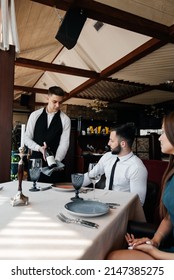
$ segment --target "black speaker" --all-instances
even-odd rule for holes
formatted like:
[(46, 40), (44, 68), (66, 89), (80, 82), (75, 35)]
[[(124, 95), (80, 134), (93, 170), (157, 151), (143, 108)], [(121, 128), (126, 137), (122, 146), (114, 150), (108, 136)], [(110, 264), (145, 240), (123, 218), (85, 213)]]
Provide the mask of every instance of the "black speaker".
[(25, 94), (22, 94), (20, 100), (20, 105), (23, 106), (28, 106), (29, 104), (29, 102), (30, 96)]
[(79, 36), (85, 22), (87, 18), (85, 11), (83, 9), (76, 7), (72, 8), (70, 8), (65, 15), (61, 25), (55, 37), (58, 41), (64, 45), (67, 49), (70, 49), (74, 47), (77, 42)]

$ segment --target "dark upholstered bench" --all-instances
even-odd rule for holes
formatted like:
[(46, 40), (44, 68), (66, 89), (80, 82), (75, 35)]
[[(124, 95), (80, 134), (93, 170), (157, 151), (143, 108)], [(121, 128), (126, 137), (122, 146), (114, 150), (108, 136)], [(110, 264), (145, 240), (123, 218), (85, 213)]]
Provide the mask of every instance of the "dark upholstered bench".
[[(160, 221), (159, 209), (159, 205), (161, 186), (161, 182), (163, 174), (166, 169), (168, 164), (166, 161), (154, 160), (143, 160), (144, 163), (148, 171), (148, 175), (147, 192), (145, 202), (143, 206), (144, 211), (146, 218), (146, 222), (129, 221), (128, 223), (127, 232), (134, 234), (135, 237), (142, 237), (146, 236), (147, 237), (152, 238), (161, 220)], [(167, 240), (163, 242), (162, 246), (167, 247), (173, 245), (174, 242), (172, 232), (167, 238)]]

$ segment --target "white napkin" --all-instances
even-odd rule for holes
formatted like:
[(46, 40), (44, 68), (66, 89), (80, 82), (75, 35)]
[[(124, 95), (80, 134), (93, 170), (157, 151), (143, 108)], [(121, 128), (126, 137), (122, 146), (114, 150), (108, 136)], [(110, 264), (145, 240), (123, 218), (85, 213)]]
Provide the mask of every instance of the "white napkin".
[(48, 176), (51, 176), (52, 173), (59, 170), (63, 169), (65, 165), (61, 162), (57, 160), (56, 161), (57, 167), (55, 167), (51, 169), (48, 167), (43, 167), (41, 170), (42, 173)]

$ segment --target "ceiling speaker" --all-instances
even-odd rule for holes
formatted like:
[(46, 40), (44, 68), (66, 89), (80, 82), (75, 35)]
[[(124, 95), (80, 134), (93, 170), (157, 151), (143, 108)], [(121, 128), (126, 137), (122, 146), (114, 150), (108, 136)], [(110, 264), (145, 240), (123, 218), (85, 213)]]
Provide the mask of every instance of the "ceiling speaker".
[(87, 18), (85, 11), (83, 9), (75, 7), (76, 8), (70, 8), (65, 15), (64, 18), (55, 38), (61, 43), (68, 49), (70, 49), (74, 47), (77, 42), (79, 36), (85, 22)]

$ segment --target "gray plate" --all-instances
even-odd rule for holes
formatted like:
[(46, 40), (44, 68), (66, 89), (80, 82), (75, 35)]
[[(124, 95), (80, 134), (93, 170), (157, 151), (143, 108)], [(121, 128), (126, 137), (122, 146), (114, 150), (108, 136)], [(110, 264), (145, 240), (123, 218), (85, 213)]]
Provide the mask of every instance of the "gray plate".
[(87, 217), (91, 217), (100, 216), (105, 214), (109, 212), (109, 206), (101, 202), (95, 201), (72, 201), (74, 202), (70, 202), (65, 205), (65, 209), (70, 213), (74, 215)]

